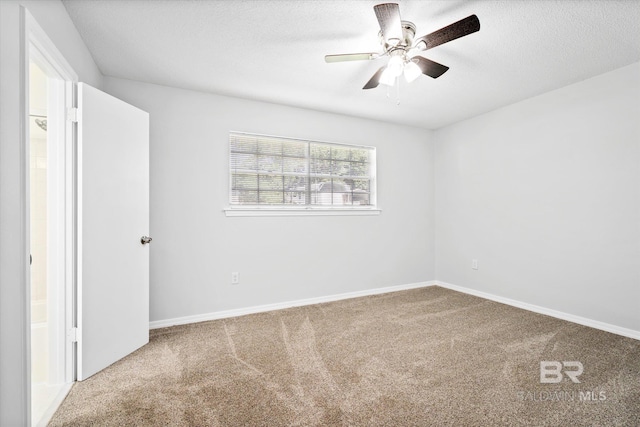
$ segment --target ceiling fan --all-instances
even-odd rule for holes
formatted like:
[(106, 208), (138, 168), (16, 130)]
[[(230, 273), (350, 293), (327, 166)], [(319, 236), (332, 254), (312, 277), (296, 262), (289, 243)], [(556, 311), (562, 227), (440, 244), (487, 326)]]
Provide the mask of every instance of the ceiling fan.
[(412, 22), (401, 20), (398, 4), (394, 3), (385, 3), (374, 6), (374, 10), (380, 26), (379, 38), (383, 49), (383, 53), (359, 53), (326, 55), (324, 60), (328, 63), (359, 60), (372, 60), (385, 56), (389, 57), (388, 64), (380, 68), (365, 85), (362, 89), (369, 89), (377, 87), (381, 83), (392, 87), (397, 78), (403, 74), (408, 82), (415, 80), (421, 73), (434, 78), (438, 78), (450, 68), (419, 55), (421, 52), (480, 30), (480, 23), (476, 15), (472, 15), (438, 30), (414, 40), (416, 28)]

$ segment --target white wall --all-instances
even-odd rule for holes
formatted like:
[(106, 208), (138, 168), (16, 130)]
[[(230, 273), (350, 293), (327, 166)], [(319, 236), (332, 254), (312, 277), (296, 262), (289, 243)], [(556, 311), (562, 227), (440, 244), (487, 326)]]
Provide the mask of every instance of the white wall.
[[(436, 278), (441, 281), (611, 324), (640, 331), (640, 62), (617, 70), (489, 113), (439, 130), (435, 133), (436, 197)], [(476, 272), (470, 268), (474, 258), (480, 261)]]
[(82, 80), (99, 87), (102, 77), (61, 2), (57, 1), (21, 1), (1, 0), (0, 5), (0, 241), (0, 426), (27, 425), (28, 415), (27, 389), (28, 385), (27, 306), (26, 298), (28, 253), (27, 244), (24, 239), (26, 226), (26, 201), (23, 194), (27, 172), (22, 134), (22, 122), (25, 118), (24, 80), (26, 76), (21, 38), (24, 33), (20, 6), (26, 7), (62, 53)]
[[(151, 321), (178, 317), (431, 280), (434, 276), (433, 231), (433, 157), (429, 131), (386, 124), (366, 120), (105, 77), (105, 91), (150, 113), (151, 225)], [(223, 211), (228, 201), (228, 133), (232, 130), (334, 142), (376, 146), (378, 161), (378, 200), (383, 213), (379, 216), (331, 217), (226, 217)], [(240, 273), (240, 284), (232, 286), (229, 281), (232, 270)]]

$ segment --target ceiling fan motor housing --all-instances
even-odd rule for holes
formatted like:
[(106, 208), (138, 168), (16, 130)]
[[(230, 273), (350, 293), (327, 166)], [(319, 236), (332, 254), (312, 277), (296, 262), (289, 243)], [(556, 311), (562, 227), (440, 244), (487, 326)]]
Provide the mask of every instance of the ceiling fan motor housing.
[(391, 44), (385, 40), (381, 30), (379, 33), (378, 33), (381, 45), (383, 46), (385, 52), (390, 53), (396, 50), (402, 50), (406, 51), (411, 48), (415, 36), (416, 26), (412, 22), (406, 21), (401, 21), (402, 29), (402, 34), (403, 38), (396, 44)]

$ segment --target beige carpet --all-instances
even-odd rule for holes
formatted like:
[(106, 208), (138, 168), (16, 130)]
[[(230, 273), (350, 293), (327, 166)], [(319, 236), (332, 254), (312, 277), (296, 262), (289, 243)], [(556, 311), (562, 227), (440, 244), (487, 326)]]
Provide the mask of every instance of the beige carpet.
[[(152, 330), (150, 344), (88, 379), (75, 385), (49, 425), (152, 426), (389, 426), (591, 425), (640, 426), (640, 341), (611, 334), (438, 287), (431, 287), (181, 326)], [(561, 383), (540, 383), (540, 361), (578, 361), (585, 367), (576, 384), (565, 374)]]

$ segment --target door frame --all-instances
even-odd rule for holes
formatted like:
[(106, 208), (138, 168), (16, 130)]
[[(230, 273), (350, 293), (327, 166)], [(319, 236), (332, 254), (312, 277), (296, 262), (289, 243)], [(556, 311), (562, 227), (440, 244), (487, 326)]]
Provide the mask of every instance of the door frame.
[[(22, 155), (23, 175), (21, 194), (25, 204), (25, 210), (23, 243), (26, 250), (26, 259), (29, 260), (30, 244), (30, 179), (29, 164), (30, 160), (29, 145), (30, 145), (28, 112), (29, 90), (29, 61), (34, 60), (49, 75), (57, 75), (57, 80), (49, 79), (52, 84), (48, 90), (48, 120), (54, 120), (56, 124), (51, 129), (55, 133), (53, 154), (55, 158), (55, 166), (51, 172), (55, 187), (48, 187), (56, 194), (48, 194), (47, 199), (55, 201), (52, 209), (48, 208), (50, 220), (54, 221), (56, 233), (52, 244), (51, 259), (47, 264), (52, 267), (46, 279), (62, 284), (56, 297), (56, 306), (64, 309), (64, 314), (56, 317), (61, 320), (56, 325), (58, 340), (63, 340), (64, 345), (54, 349), (55, 357), (64, 359), (64, 371), (56, 380), (68, 385), (56, 399), (55, 406), (63, 400), (75, 379), (75, 344), (72, 340), (71, 333), (75, 324), (76, 248), (76, 124), (68, 118), (68, 109), (75, 107), (75, 88), (79, 77), (27, 9), (24, 9), (25, 36), (23, 40), (23, 58), (24, 106), (22, 128)], [(27, 379), (26, 377), (27, 422), (31, 425), (31, 377), (30, 373), (31, 355), (31, 327), (27, 326), (25, 332)], [(31, 320), (30, 269), (27, 261), (25, 287), (26, 325), (30, 325)]]

